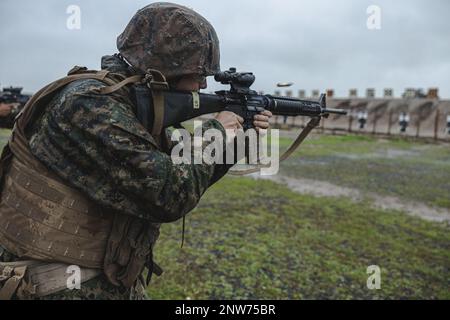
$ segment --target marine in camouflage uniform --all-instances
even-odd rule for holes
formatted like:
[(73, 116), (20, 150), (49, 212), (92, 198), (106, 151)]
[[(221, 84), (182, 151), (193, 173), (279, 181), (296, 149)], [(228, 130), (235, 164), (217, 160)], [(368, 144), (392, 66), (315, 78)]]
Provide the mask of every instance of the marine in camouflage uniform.
[[(226, 174), (231, 165), (200, 164), (194, 165), (174, 165), (169, 157), (170, 145), (166, 137), (168, 131), (158, 137), (152, 136), (136, 117), (136, 107), (128, 87), (107, 95), (97, 94), (94, 89), (106, 86), (101, 81), (85, 79), (72, 82), (56, 93), (37, 120), (32, 123), (29, 132), (29, 149), (36, 159), (68, 185), (80, 191), (106, 211), (117, 212), (132, 218), (131, 223), (151, 234), (145, 243), (152, 247), (158, 236), (160, 224), (177, 220), (184, 216), (196, 206), (206, 189)], [(138, 12), (118, 39), (119, 55), (102, 57), (102, 69), (127, 77), (134, 74), (145, 73), (147, 68), (157, 68), (170, 80), (186, 74), (212, 75), (219, 70), (218, 40), (213, 28), (205, 19), (193, 11), (181, 6), (165, 3), (157, 3), (148, 6)], [(145, 299), (144, 284), (140, 276), (130, 288), (111, 283), (111, 278), (102, 274), (80, 285), (82, 290), (65, 290), (42, 298), (45, 299)], [(12, 252), (0, 237), (0, 261), (7, 262), (28, 258), (29, 252)], [(203, 130), (214, 128), (225, 134), (223, 126), (213, 118), (203, 124)]]

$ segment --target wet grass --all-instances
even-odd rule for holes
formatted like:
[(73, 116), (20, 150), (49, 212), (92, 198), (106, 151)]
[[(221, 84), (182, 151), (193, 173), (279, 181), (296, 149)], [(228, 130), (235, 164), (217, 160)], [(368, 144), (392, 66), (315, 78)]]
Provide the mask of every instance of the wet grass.
[(11, 130), (7, 129), (1, 129), (0, 127), (0, 148), (4, 148), (3, 147), (8, 141), (9, 137), (11, 133)]
[[(155, 259), (166, 270), (161, 278), (153, 278), (148, 293), (154, 299), (392, 299), (449, 299), (450, 234), (448, 224), (437, 224), (410, 217), (401, 213), (376, 210), (364, 203), (356, 204), (347, 199), (319, 198), (297, 194), (273, 182), (229, 177), (216, 184), (208, 191), (198, 207), (188, 215), (186, 223), (186, 240), (184, 248), (180, 249), (181, 233), (181, 222), (163, 225), (161, 237), (155, 250)], [(381, 290), (371, 290), (367, 289), (367, 268), (371, 265), (378, 265), (381, 269)]]
[[(365, 136), (349, 135), (347, 136), (316, 136), (308, 139), (292, 157), (281, 165), (280, 173), (292, 177), (313, 179), (332, 182), (337, 185), (358, 189), (362, 191), (373, 192), (383, 195), (393, 196), (425, 203), (434, 206), (450, 208), (450, 146), (419, 143), (402, 140), (385, 140)], [(280, 142), (280, 149), (287, 148), (292, 139), (282, 138)]]
[[(155, 259), (165, 270), (163, 277), (153, 277), (148, 293), (154, 299), (439, 299), (450, 299), (450, 238), (449, 225), (429, 222), (397, 212), (373, 209), (368, 203), (354, 203), (348, 199), (322, 198), (297, 194), (282, 186), (269, 181), (227, 177), (208, 190), (198, 207), (186, 217), (186, 245), (181, 249), (181, 222), (163, 225), (160, 238), (155, 249)], [(414, 144), (403, 141), (386, 141), (360, 136), (322, 136), (309, 138), (294, 157), (282, 166), (282, 172), (294, 176), (325, 180), (355, 188), (404, 197), (448, 207), (450, 153), (447, 146)], [(378, 265), (381, 269), (381, 290), (369, 290), (366, 285), (368, 276), (367, 267), (371, 265)], [(0, 145), (6, 143), (10, 132), (3, 129), (0, 133)], [(281, 147), (286, 148), (290, 141), (282, 138)]]

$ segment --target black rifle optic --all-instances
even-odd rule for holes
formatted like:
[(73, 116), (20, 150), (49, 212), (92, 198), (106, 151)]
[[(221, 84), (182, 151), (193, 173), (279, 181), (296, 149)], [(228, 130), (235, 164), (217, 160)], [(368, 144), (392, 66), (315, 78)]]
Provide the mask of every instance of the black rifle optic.
[[(249, 89), (256, 79), (253, 73), (247, 72), (238, 73), (235, 68), (230, 68), (228, 71), (220, 72), (215, 75), (215, 80), (226, 85), (230, 85), (230, 90), (215, 91), (215, 94), (209, 94), (175, 91), (164, 91), (164, 115), (163, 126), (164, 128), (176, 125), (187, 120), (203, 115), (224, 111), (230, 111), (235, 113), (244, 118), (244, 129), (253, 128), (253, 120), (254, 116), (266, 110), (270, 111), (275, 115), (294, 116), (327, 117), (331, 114), (347, 115), (347, 111), (339, 109), (326, 108), (326, 98), (325, 93), (321, 95), (318, 101), (301, 100), (289, 97), (280, 97), (269, 95), (260, 95), (256, 91)], [(138, 110), (148, 110), (148, 108), (139, 108), (139, 101), (148, 101), (150, 94), (149, 90), (142, 86), (138, 86), (135, 88), (137, 95)], [(153, 116), (150, 111), (148, 118), (151, 125), (153, 122)]]

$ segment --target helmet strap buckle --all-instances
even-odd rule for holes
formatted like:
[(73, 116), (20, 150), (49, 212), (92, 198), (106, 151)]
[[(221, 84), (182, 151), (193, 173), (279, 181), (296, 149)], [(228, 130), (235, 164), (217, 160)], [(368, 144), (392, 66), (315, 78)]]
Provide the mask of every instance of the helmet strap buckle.
[(164, 91), (169, 90), (169, 85), (165, 77), (160, 71), (153, 69), (147, 69), (146, 73), (143, 79), (143, 83), (145, 83), (151, 90), (160, 91)]

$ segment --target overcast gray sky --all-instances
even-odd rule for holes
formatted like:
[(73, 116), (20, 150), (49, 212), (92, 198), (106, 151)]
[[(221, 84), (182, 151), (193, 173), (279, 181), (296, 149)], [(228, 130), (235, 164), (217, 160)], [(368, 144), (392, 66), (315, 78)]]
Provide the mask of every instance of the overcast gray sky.
[[(347, 96), (349, 88), (358, 88), (360, 96), (369, 87), (375, 88), (379, 97), (384, 87), (392, 87), (396, 96), (400, 95), (406, 87), (439, 87), (441, 97), (450, 99), (450, 0), (405, 0), (389, 1), (343, 0), (338, 1), (326, 0), (230, 0), (226, 1), (180, 0), (173, 1), (190, 7), (202, 14), (214, 25), (220, 40), (222, 69), (234, 66), (243, 71), (253, 71), (257, 78), (253, 89), (273, 93), (277, 82), (290, 81), (295, 83), (291, 90), (304, 89), (308, 90), (334, 88), (338, 96)], [(34, 92), (47, 83), (64, 75), (74, 65), (84, 65), (90, 68), (99, 68), (101, 55), (116, 53), (116, 38), (136, 11), (153, 1), (111, 0), (80, 1), (50, 0), (35, 1), (25, 0), (0, 0), (0, 86), (18, 85), (24, 87), (24, 91)], [(81, 10), (81, 30), (70, 30), (65, 26), (69, 16), (66, 12), (68, 5), (78, 5)], [(366, 11), (370, 5), (378, 5), (381, 9), (381, 30), (368, 30), (366, 23), (369, 16)], [(209, 90), (220, 88), (213, 81), (209, 81)]]

